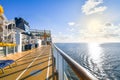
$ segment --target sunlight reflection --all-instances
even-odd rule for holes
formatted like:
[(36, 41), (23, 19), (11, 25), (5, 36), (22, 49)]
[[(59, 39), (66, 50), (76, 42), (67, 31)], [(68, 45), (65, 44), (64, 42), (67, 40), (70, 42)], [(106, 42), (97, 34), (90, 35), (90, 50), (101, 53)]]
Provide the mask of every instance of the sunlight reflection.
[(100, 56), (101, 58), (102, 48), (101, 50), (100, 44), (96, 43), (89, 43), (88, 46), (88, 51), (90, 52), (88, 52), (91, 59), (95, 62), (100, 62), (101, 60)]

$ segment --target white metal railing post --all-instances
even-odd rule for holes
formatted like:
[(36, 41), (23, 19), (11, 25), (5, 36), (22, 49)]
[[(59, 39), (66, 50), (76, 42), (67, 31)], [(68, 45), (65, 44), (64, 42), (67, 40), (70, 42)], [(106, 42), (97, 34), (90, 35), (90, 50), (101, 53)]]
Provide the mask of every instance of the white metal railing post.
[(54, 49), (54, 54), (53, 55), (55, 58), (55, 64), (56, 70), (58, 70), (57, 63), (58, 63), (57, 56), (57, 52), (54, 48), (53, 51)]
[(57, 52), (56, 55), (57, 55), (56, 58), (56, 63), (57, 61), (56, 65), (56, 69), (59, 73), (59, 55), (57, 51), (55, 52)]
[(15, 54), (16, 53), (15, 50), (15, 45), (13, 48), (13, 53)]
[(8, 54), (8, 47), (6, 45), (5, 50), (5, 56), (9, 55)]
[(53, 55), (55, 58), (55, 66), (58, 73), (58, 80), (64, 80), (64, 59), (63, 58), (55, 48), (54, 50), (54, 54)]
[(64, 80), (64, 61), (62, 56), (58, 53), (59, 55), (59, 66), (58, 75), (58, 79), (60, 80)]

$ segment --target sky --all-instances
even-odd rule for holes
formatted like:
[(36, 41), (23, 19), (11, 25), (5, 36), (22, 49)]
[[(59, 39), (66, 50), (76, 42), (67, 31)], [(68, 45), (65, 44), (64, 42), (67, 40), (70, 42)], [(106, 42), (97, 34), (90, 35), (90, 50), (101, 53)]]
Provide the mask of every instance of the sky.
[(31, 28), (32, 29), (47, 30), (51, 30), (52, 34), (53, 42), (120, 42), (120, 9), (120, 4), (119, 6), (120, 0), (0, 0), (0, 5), (2, 5), (4, 9), (4, 13), (6, 17), (10, 20), (15, 18), (16, 17), (21, 17), (25, 19), (29, 24)]

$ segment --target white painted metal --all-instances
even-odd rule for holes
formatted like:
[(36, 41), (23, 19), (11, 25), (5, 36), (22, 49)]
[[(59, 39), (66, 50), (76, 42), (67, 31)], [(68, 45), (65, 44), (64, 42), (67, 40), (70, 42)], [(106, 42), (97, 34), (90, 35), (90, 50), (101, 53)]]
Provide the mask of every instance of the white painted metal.
[(17, 50), (19, 52), (23, 51), (22, 50), (22, 35), (20, 31), (18, 30), (17, 29), (16, 38)]
[(59, 75), (58, 79), (60, 80), (64, 80), (64, 60), (62, 56), (54, 49), (54, 54), (53, 54), (55, 58), (55, 64), (57, 73), (58, 71), (58, 77)]

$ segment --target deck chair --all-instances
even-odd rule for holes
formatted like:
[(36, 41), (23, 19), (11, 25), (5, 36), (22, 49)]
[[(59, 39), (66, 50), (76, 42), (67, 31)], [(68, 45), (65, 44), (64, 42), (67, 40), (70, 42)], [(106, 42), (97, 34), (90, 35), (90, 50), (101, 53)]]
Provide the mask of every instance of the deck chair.
[(16, 61), (12, 60), (0, 60), (0, 68), (3, 74), (4, 72), (4, 68), (8, 66), (11, 68), (12, 68), (11, 65), (11, 64), (15, 62), (16, 64)]

